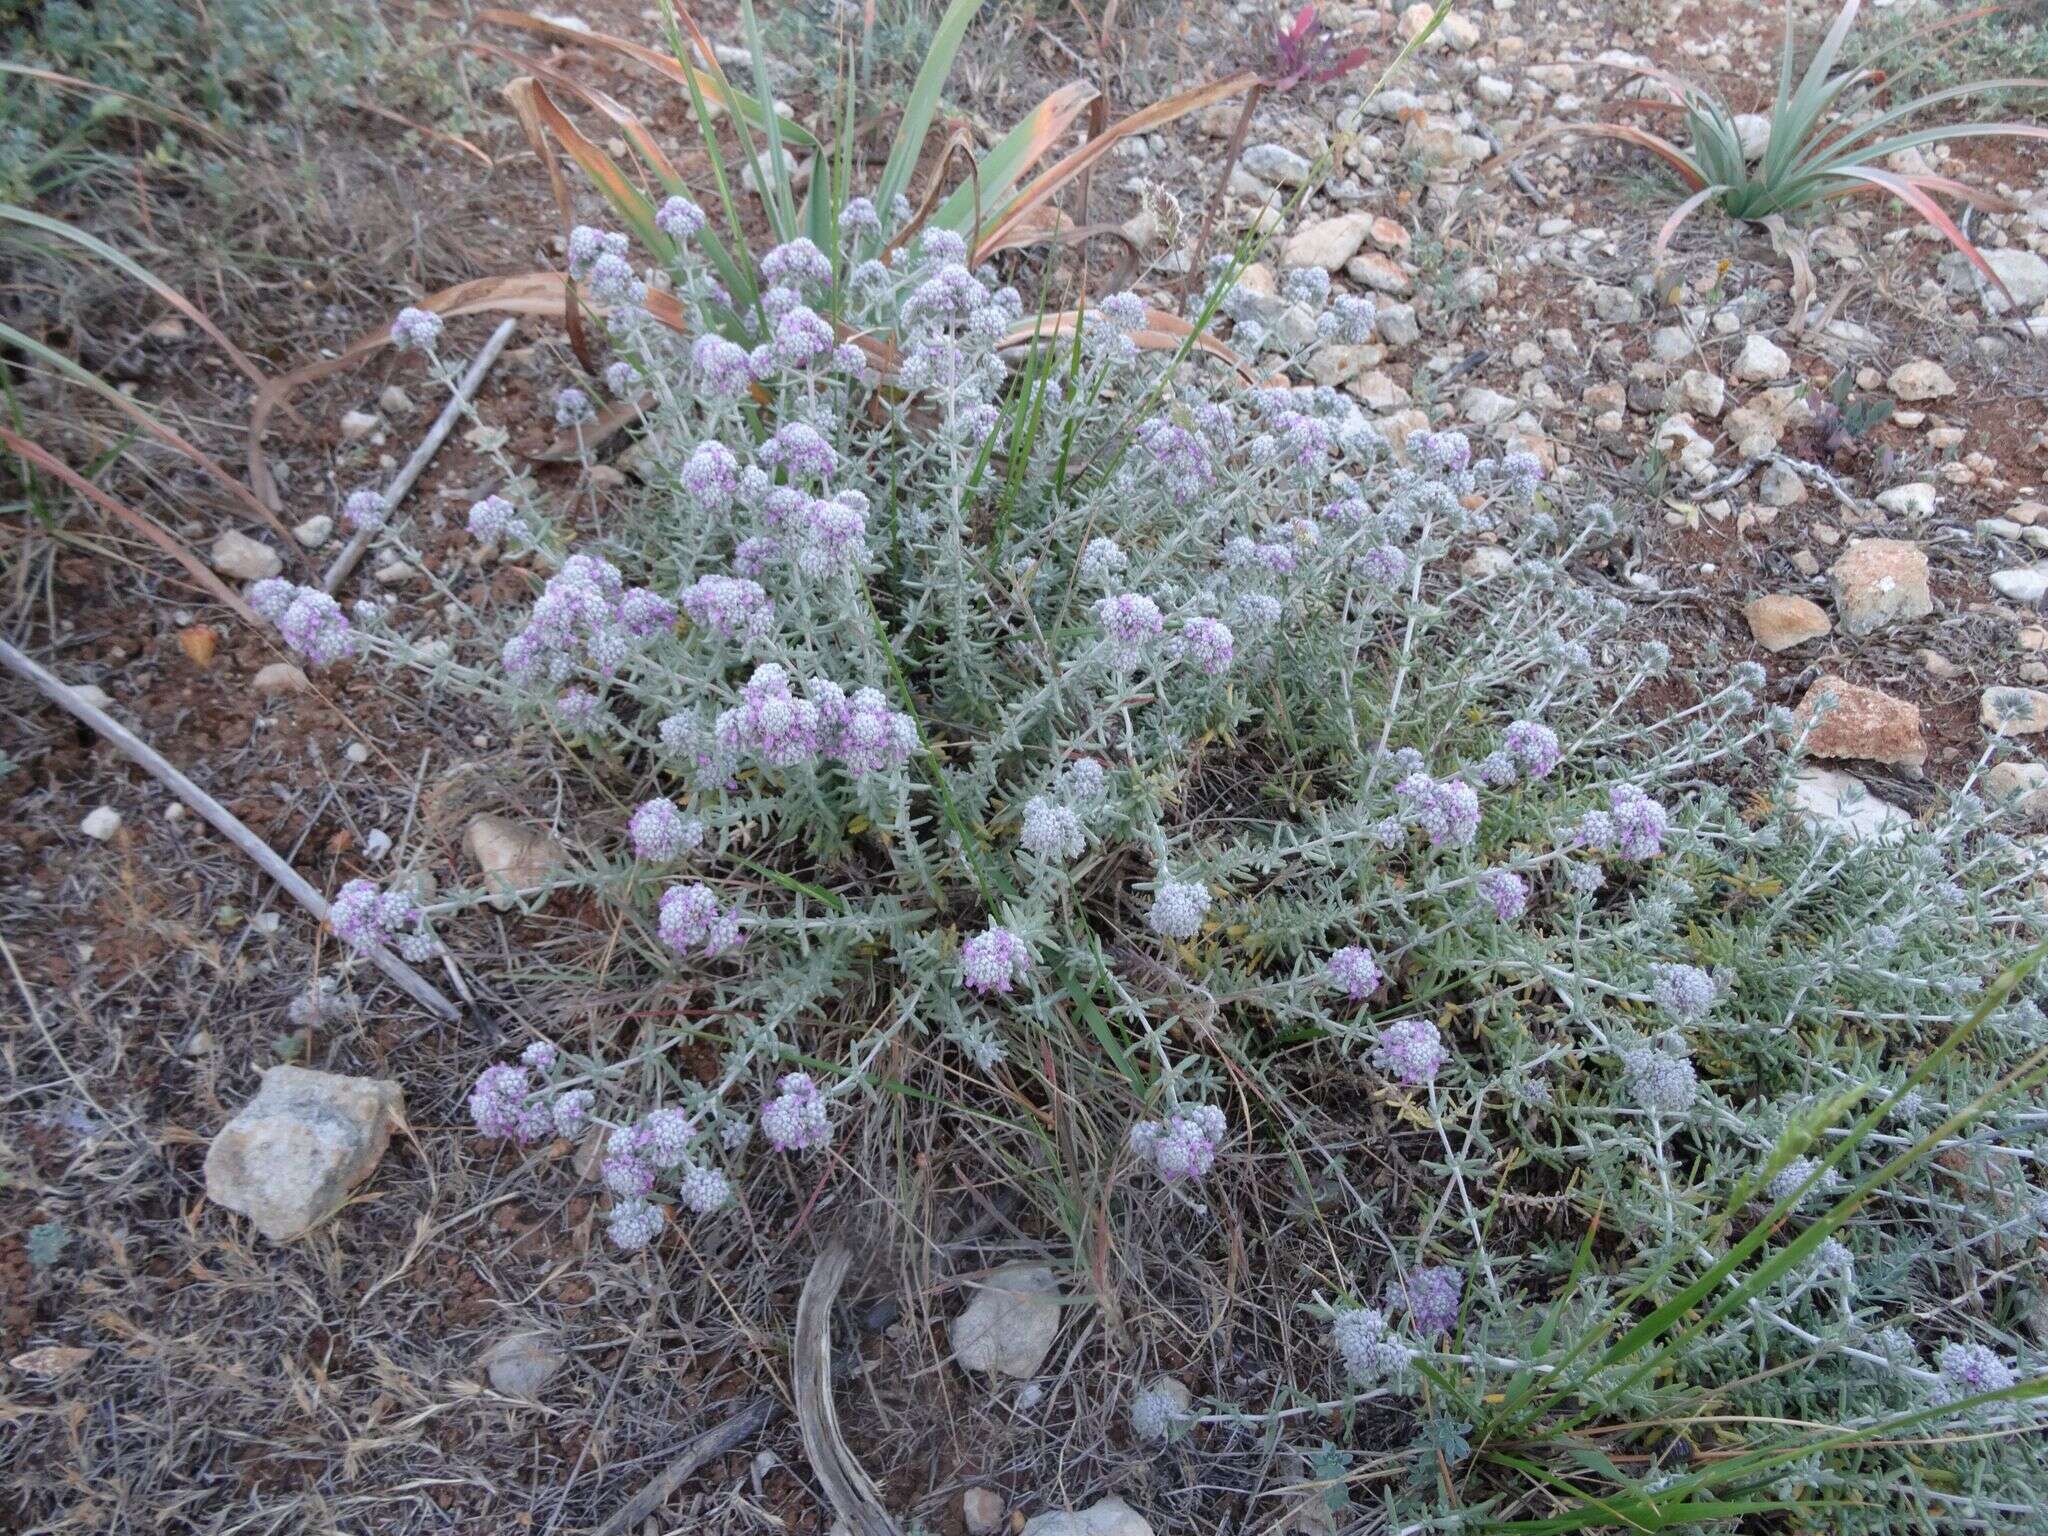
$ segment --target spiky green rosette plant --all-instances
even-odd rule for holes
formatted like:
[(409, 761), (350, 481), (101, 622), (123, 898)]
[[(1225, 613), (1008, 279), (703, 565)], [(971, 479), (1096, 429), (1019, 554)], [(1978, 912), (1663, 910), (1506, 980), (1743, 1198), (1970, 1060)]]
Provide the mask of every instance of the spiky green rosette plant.
[[(1638, 67), (1633, 72), (1667, 86), (1675, 94), (1689, 140), (1689, 149), (1633, 124), (1607, 122), (1576, 124), (1572, 131), (1616, 138), (1650, 151), (1680, 177), (1690, 191), (1661, 225), (1654, 248), (1661, 254), (1689, 217), (1710, 203), (1735, 219), (1782, 228), (1782, 219), (1837, 199), (1861, 195), (1891, 195), (1922, 217), (2002, 291), (2003, 282), (1941, 204), (1938, 196), (1999, 210), (2003, 202), (1951, 177), (1886, 168), (1887, 157), (1926, 145), (1973, 138), (2007, 137), (2048, 140), (2048, 128), (2021, 122), (1949, 123), (1912, 129), (1908, 123), (1945, 104), (2000, 91), (2048, 91), (2048, 81), (1992, 78), (1949, 86), (1892, 107), (1879, 104), (1884, 72), (1863, 67), (1835, 70), (1863, 0), (1846, 0), (1803, 73), (1795, 74), (1794, 7), (1788, 3), (1778, 82), (1770, 110), (1768, 139), (1760, 156), (1750, 154), (1731, 107), (1714, 91), (1658, 67)], [(1930, 29), (1974, 18), (1977, 11)]]

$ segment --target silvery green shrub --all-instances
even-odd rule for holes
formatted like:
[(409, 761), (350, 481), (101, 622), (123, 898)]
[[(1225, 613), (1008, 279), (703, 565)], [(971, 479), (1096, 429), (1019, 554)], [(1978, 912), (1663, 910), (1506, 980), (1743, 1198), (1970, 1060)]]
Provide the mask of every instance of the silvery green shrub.
[[(1389, 441), (1336, 391), (1245, 387), (1185, 349), (1156, 350), (1142, 302), (1114, 294), (1032, 349), (1012, 345), (1031, 311), (940, 234), (879, 263), (795, 242), (770, 254), (753, 344), (666, 332), (635, 306), (652, 281), (696, 309), (725, 301), (700, 265), (636, 273), (620, 237), (580, 230), (570, 260), (610, 304), (608, 387), (645, 405), (641, 491), (580, 545), (514, 480), (473, 509), (471, 531), (531, 573), (531, 603), (450, 647), (418, 613), (371, 607), (345, 635), (325, 608), (304, 625), (324, 656), (365, 652), (492, 701), (612, 813), (587, 865), (557, 878), (610, 904), (632, 967), (690, 981), (725, 1033), (713, 1078), (645, 1070), (661, 1032), (622, 1062), (537, 1043), (479, 1079), (469, 1103), (478, 1130), (521, 1143), (598, 1136), (611, 1236), (637, 1250), (674, 1222), (717, 1222), (763, 1159), (833, 1157), (888, 1090), (877, 1064), (902, 1045), (945, 1064), (938, 1086), (1039, 1074), (1050, 1043), (1082, 1040), (1124, 1091), (1101, 1185), (1139, 1252), (1207, 1241), (1223, 1200), (1294, 1199), (1318, 1214), (1322, 1268), (1265, 1280), (1321, 1320), (1319, 1353), (1277, 1403), (1209, 1398), (1175, 1432), (1222, 1455), (1241, 1437), (1377, 1399), (1414, 1406), (1423, 1444), (1476, 1459), (1593, 1421), (1652, 1426), (1710, 1412), (1877, 1434), (1896, 1422), (1990, 1426), (1952, 1457), (1993, 1490), (2028, 1475), (2038, 1239), (2046, 1222), (2039, 1096), (1995, 1089), (2048, 1040), (2029, 982), (1986, 990), (2041, 935), (2031, 856), (1977, 796), (1955, 796), (1895, 843), (1858, 842), (1788, 815), (1790, 718), (1761, 708), (1754, 666), (1676, 668), (1627, 600), (1574, 574), (1617, 527), (1610, 507), (1553, 489), (1531, 454), (1485, 455), (1454, 430)], [(1731, 1494), (1833, 1500), (1852, 1474), (1841, 1448), (1772, 1430), (1760, 1440), (1800, 1451), (1713, 1477), (1661, 1462), (1626, 1491), (1666, 1510)], [(1378, 1152), (1408, 1170), (1397, 1199), (1358, 1194), (1363, 1153), (1319, 1105), (1327, 1074), (1365, 1083), (1396, 1125)], [(430, 953), (483, 893), (426, 904), (352, 892), (353, 932)], [(1315, 335), (1359, 340), (1371, 326), (1361, 302), (1290, 283)], [(1459, 1502), (1432, 1472), (1388, 1487), (1389, 1517), (1429, 1521)], [(1525, 1513), (1617, 1485), (1575, 1460), (1544, 1501), (1503, 1473)], [(1911, 1515), (1937, 1497), (1911, 1462), (1880, 1458), (1887, 1501)], [(1643, 1338), (1627, 1331), (1696, 1285), (1701, 1294)], [(1995, 1527), (2000, 1495), (1960, 1496), (1939, 1495)], [(899, 338), (887, 375), (850, 335)]]

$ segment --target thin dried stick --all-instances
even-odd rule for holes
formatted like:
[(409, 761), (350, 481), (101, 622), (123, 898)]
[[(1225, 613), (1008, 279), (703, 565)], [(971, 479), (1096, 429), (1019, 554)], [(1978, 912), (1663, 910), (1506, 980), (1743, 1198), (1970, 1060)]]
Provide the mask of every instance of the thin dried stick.
[[(81, 699), (66, 683), (8, 642), (0, 638), (0, 663), (87, 725), (147, 771), (245, 853), (319, 921), (326, 921), (329, 906), (323, 896), (241, 821), (140, 738), (97, 707)], [(379, 946), (368, 957), (401, 990), (438, 1017), (451, 1022), (462, 1017), (459, 1008), (390, 950)]]
[[(476, 355), (431, 429), (383, 492), (387, 517), (395, 511), (451, 432), (487, 373), (516, 330), (516, 318), (503, 321)], [(339, 553), (322, 580), (322, 590), (331, 595), (361, 559), (377, 529), (373, 526), (358, 530)]]
[(623, 1505), (598, 1529), (597, 1536), (625, 1536), (662, 1506), (678, 1488), (711, 1459), (736, 1449), (772, 1421), (780, 1409), (770, 1398), (758, 1398), (723, 1423), (702, 1432), (687, 1443), (665, 1469)]
[(850, 1251), (837, 1245), (818, 1257), (800, 1292), (791, 1365), (797, 1416), (806, 1453), (837, 1514), (846, 1522), (854, 1536), (902, 1536), (881, 1502), (877, 1489), (847, 1447), (838, 1426), (831, 1381), (831, 1312), (852, 1261)]

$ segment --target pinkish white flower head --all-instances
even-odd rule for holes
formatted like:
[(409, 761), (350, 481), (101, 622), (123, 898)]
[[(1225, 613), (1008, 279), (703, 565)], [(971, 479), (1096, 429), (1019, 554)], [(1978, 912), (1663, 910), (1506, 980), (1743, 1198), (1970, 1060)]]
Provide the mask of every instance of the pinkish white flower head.
[(1330, 335), (1325, 338), (1346, 345), (1363, 345), (1371, 340), (1378, 320), (1373, 300), (1353, 295), (1339, 295), (1323, 319), (1329, 321)]
[(1684, 964), (1660, 964), (1652, 967), (1651, 995), (1654, 1002), (1673, 1023), (1683, 1026), (1695, 1023), (1710, 1012), (1716, 1000), (1718, 990), (1712, 975), (1697, 967)]
[(1455, 1326), (1459, 1312), (1463, 1280), (1462, 1272), (1451, 1266), (1436, 1266), (1416, 1269), (1409, 1273), (1401, 1292), (1413, 1329), (1421, 1337), (1428, 1338), (1447, 1333)]
[(654, 1169), (663, 1171), (675, 1168), (686, 1160), (697, 1129), (694, 1121), (680, 1110), (672, 1107), (662, 1107), (649, 1112), (637, 1127), (633, 1140), (639, 1156)]
[(848, 200), (842, 208), (838, 217), (838, 227), (841, 238), (849, 240), (879, 234), (881, 227), (880, 217), (872, 201), (865, 197), (855, 197)]
[(558, 1050), (554, 1043), (545, 1039), (532, 1041), (521, 1053), (521, 1063), (533, 1071), (544, 1073), (552, 1071), (558, 1059)]
[(1234, 636), (1229, 627), (1218, 620), (1206, 617), (1187, 619), (1178, 642), (1178, 653), (1190, 660), (1206, 675), (1217, 676), (1228, 671), (1234, 658)]
[(1128, 557), (1116, 540), (1108, 537), (1095, 537), (1083, 547), (1078, 563), (1079, 574), (1083, 580), (1095, 584), (1107, 584), (1128, 568)]
[(691, 199), (677, 195), (666, 199), (655, 214), (655, 225), (665, 234), (680, 244), (687, 243), (703, 230), (707, 222), (704, 210)]
[(992, 925), (966, 942), (961, 951), (961, 981), (968, 989), (985, 995), (991, 993), (1009, 994), (1029, 971), (1031, 964), (1029, 951), (1021, 938), (1006, 927)]
[(520, 681), (543, 676), (555, 682), (565, 681), (581, 665), (609, 674), (624, 657), (629, 641), (620, 626), (620, 605), (627, 589), (617, 568), (601, 558), (580, 554), (569, 557), (546, 584), (521, 631), (506, 642), (500, 657), (509, 675)]
[(739, 466), (731, 450), (717, 440), (709, 440), (699, 445), (685, 464), (679, 478), (686, 492), (706, 511), (721, 512), (730, 507), (739, 488)]
[(394, 321), (390, 332), (392, 344), (400, 351), (417, 351), (430, 354), (434, 349), (445, 325), (442, 318), (432, 311), (410, 306), (401, 310)]
[(1475, 789), (1458, 779), (1437, 780), (1425, 772), (1414, 772), (1402, 779), (1393, 791), (1404, 822), (1423, 829), (1433, 847), (1463, 847), (1471, 844), (1480, 824), (1480, 807)]
[(493, 494), (472, 504), (468, 513), (468, 528), (471, 535), (482, 542), (493, 543), (508, 536), (523, 542), (532, 542), (532, 531), (528, 522), (518, 514), (514, 504), (502, 496)]
[(1476, 890), (1500, 922), (1513, 922), (1526, 911), (1530, 894), (1527, 884), (1522, 877), (1508, 870), (1490, 869), (1480, 874), (1475, 881)]
[(596, 412), (594, 404), (583, 390), (569, 385), (558, 391), (554, 398), (554, 418), (558, 427), (567, 428), (578, 427), (594, 419)]
[(621, 359), (607, 365), (602, 374), (605, 390), (616, 398), (624, 398), (637, 390), (641, 376), (640, 371), (632, 362)]
[(1028, 800), (1024, 808), (1019, 842), (1024, 851), (1049, 862), (1063, 863), (1080, 856), (1086, 849), (1086, 834), (1079, 817), (1069, 808), (1041, 795)]
[(616, 306), (643, 301), (646, 289), (630, 261), (622, 255), (604, 252), (590, 263), (580, 279), (593, 301), (602, 306)]
[(551, 1106), (553, 1128), (556, 1135), (565, 1139), (575, 1139), (588, 1127), (590, 1114), (595, 1102), (595, 1093), (588, 1089), (573, 1089), (556, 1094)]
[(642, 1199), (652, 1191), (655, 1179), (654, 1170), (638, 1156), (630, 1152), (615, 1151), (604, 1159), (600, 1167), (601, 1180), (611, 1193), (625, 1199)]
[(734, 548), (733, 567), (741, 577), (756, 580), (776, 567), (784, 556), (784, 547), (782, 541), (774, 537), (757, 535), (742, 539)]
[(1472, 452), (1469, 439), (1461, 432), (1446, 430), (1420, 433), (1410, 441), (1411, 451), (1428, 467), (1440, 473), (1458, 474), (1471, 464)]
[(867, 352), (856, 343), (848, 342), (835, 346), (829, 363), (834, 372), (846, 374), (856, 379), (862, 378), (872, 370), (873, 364)]
[(1213, 479), (1209, 447), (1195, 433), (1162, 416), (1149, 418), (1138, 430), (1138, 441), (1164, 474), (1169, 491), (1179, 505), (1186, 506), (1207, 489)]
[(577, 686), (563, 690), (554, 700), (554, 713), (564, 724), (580, 729), (588, 729), (598, 725), (603, 714), (602, 701), (597, 694), (586, 688)]
[(1626, 1052), (1622, 1058), (1626, 1083), (1631, 1095), (1640, 1107), (1664, 1115), (1681, 1115), (1690, 1109), (1697, 1098), (1698, 1084), (1695, 1069), (1687, 1058), (1648, 1047), (1640, 1047)]
[(308, 660), (322, 665), (343, 659), (354, 654), (354, 640), (347, 617), (333, 598), (316, 588), (302, 587), (281, 578), (267, 578), (251, 585), (246, 594), (251, 607), (261, 616), (276, 624), (287, 647)]
[(1503, 736), (1503, 747), (1527, 775), (1534, 779), (1546, 778), (1561, 762), (1563, 753), (1556, 731), (1537, 721), (1519, 720), (1509, 726)]
[(1433, 1082), (1448, 1057), (1438, 1028), (1426, 1019), (1411, 1018), (1393, 1023), (1381, 1031), (1373, 1058), (1374, 1064), (1408, 1086), (1422, 1086)]
[(884, 695), (875, 688), (861, 688), (855, 692), (838, 717), (830, 752), (839, 759), (849, 775), (856, 780), (903, 766), (918, 745), (917, 725), (910, 715), (890, 708)]
[(1198, 935), (1213, 898), (1206, 886), (1198, 883), (1178, 882), (1161, 878), (1156, 887), (1147, 919), (1148, 926), (1154, 933), (1170, 939), (1187, 940)]
[(476, 1128), (485, 1136), (517, 1139), (525, 1123), (525, 1109), (532, 1094), (531, 1079), (524, 1068), (508, 1064), (498, 1064), (486, 1069), (479, 1076), (468, 1097), (467, 1106)]
[(1664, 807), (1631, 784), (1618, 784), (1610, 788), (1609, 795), (1613, 834), (1609, 851), (1631, 860), (1648, 860), (1661, 854), (1668, 827), (1668, 817)]
[(385, 891), (376, 882), (359, 878), (346, 883), (330, 902), (328, 920), (336, 935), (357, 955), (366, 955), (383, 946), (395, 944), (408, 959), (426, 959), (437, 953), (439, 946), (426, 929), (424, 913), (412, 895), (399, 890)]
[(1385, 978), (1371, 950), (1361, 946), (1346, 946), (1331, 954), (1325, 964), (1324, 975), (1328, 982), (1342, 991), (1351, 1002), (1363, 1002), (1379, 988)]
[(1147, 320), (1147, 307), (1138, 295), (1126, 290), (1104, 296), (1096, 304), (1096, 315), (1118, 332), (1128, 333), (1143, 329)]
[(1332, 1321), (1332, 1341), (1344, 1366), (1347, 1377), (1356, 1384), (1371, 1386), (1397, 1380), (1406, 1372), (1416, 1353), (1394, 1335), (1383, 1312), (1377, 1307), (1351, 1308), (1338, 1312)]
[(1380, 586), (1394, 588), (1407, 579), (1410, 569), (1409, 559), (1405, 552), (1391, 543), (1381, 543), (1366, 551), (1358, 558), (1359, 569), (1366, 579)]
[(1937, 1365), (1943, 1379), (1939, 1396), (1951, 1401), (2008, 1389), (2017, 1384), (2019, 1377), (2013, 1366), (1984, 1344), (1951, 1341), (1942, 1346), (1937, 1357)]
[(673, 630), (679, 613), (676, 605), (647, 587), (631, 587), (624, 592), (619, 602), (618, 617), (620, 625), (628, 635), (636, 639), (644, 639)]
[(1256, 635), (1271, 630), (1281, 622), (1285, 612), (1285, 603), (1270, 594), (1258, 592), (1243, 592), (1235, 599), (1234, 612), (1239, 628)]
[(1521, 769), (1511, 753), (1503, 749), (1490, 753), (1469, 771), (1483, 785), (1493, 788), (1501, 788), (1511, 785), (1520, 777)]
[(1101, 800), (1105, 792), (1107, 777), (1105, 768), (1098, 759), (1084, 757), (1067, 762), (1061, 772), (1061, 785), (1063, 793), (1071, 803), (1088, 804)]
[(804, 1072), (784, 1075), (778, 1082), (779, 1095), (765, 1104), (760, 1115), (761, 1132), (773, 1147), (785, 1152), (807, 1152), (828, 1146), (832, 1138), (832, 1129), (824, 1099), (812, 1079)]
[(621, 1199), (612, 1206), (607, 1217), (608, 1234), (612, 1242), (622, 1251), (635, 1252), (647, 1248), (661, 1232), (665, 1219), (660, 1208), (644, 1199)]
[(790, 768), (816, 757), (824, 746), (822, 722), (816, 704), (793, 695), (786, 671), (775, 663), (760, 665), (743, 689), (740, 706), (719, 713), (713, 731), (719, 747), (736, 758), (748, 752), (758, 756), (768, 767)]
[(1129, 1144), (1134, 1155), (1153, 1166), (1167, 1184), (1199, 1180), (1211, 1171), (1228, 1128), (1222, 1110), (1212, 1105), (1184, 1106), (1160, 1120), (1137, 1122), (1129, 1132)]
[(745, 393), (754, 377), (748, 353), (735, 344), (713, 333), (698, 338), (692, 346), (691, 365), (705, 396), (714, 402), (732, 400)]
[(350, 528), (360, 531), (382, 527), (388, 514), (388, 504), (382, 494), (373, 489), (365, 488), (353, 492), (344, 502), (341, 513), (342, 519)]
[(865, 499), (855, 492), (845, 492), (831, 500), (813, 499), (807, 501), (793, 528), (796, 539), (795, 564), (809, 577), (821, 579), (836, 572), (855, 570), (866, 551)]
[(607, 255), (623, 259), (629, 250), (629, 242), (624, 234), (586, 225), (578, 225), (572, 229), (566, 241), (567, 264), (571, 275), (580, 279), (600, 257)]
[(799, 285), (806, 283), (822, 286), (831, 284), (833, 268), (830, 258), (808, 239), (800, 238), (771, 249), (761, 260), (760, 272), (763, 283)]
[(628, 830), (636, 858), (645, 862), (669, 862), (687, 850), (694, 850), (702, 845), (705, 835), (705, 824), (697, 818), (685, 816), (670, 799), (656, 797), (640, 804), (629, 819)]
[(762, 463), (781, 470), (792, 480), (823, 482), (835, 472), (838, 462), (837, 453), (815, 428), (802, 421), (791, 421), (783, 424), (757, 455)]
[(771, 352), (772, 362), (782, 367), (799, 367), (835, 352), (836, 339), (829, 323), (807, 306), (799, 306), (781, 317), (774, 323), (774, 340)]
[(710, 889), (699, 882), (669, 889), (659, 901), (658, 932), (663, 944), (682, 956), (694, 951), (711, 960), (744, 944), (745, 929), (737, 908), (722, 909)]
[(692, 1162), (686, 1165), (677, 1185), (677, 1198), (684, 1207), (699, 1215), (709, 1215), (731, 1203), (733, 1194), (730, 1182), (720, 1170)]
[(709, 630), (726, 640), (757, 640), (766, 637), (774, 627), (776, 611), (763, 586), (753, 580), (713, 574), (702, 576), (681, 597), (681, 608), (694, 624)]
[(1134, 666), (1163, 632), (1164, 620), (1158, 606), (1150, 597), (1136, 593), (1125, 593), (1101, 598), (1095, 605), (1096, 618), (1111, 642), (1118, 665), (1125, 667)]

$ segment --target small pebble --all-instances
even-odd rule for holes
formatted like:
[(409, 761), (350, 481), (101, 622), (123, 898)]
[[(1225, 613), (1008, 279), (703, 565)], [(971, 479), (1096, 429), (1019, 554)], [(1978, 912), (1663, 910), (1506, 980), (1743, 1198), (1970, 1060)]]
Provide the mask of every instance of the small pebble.
[(371, 751), (366, 744), (359, 741), (350, 744), (345, 750), (345, 756), (350, 763), (360, 765), (367, 763), (371, 756)]
[(100, 842), (108, 842), (118, 833), (123, 823), (122, 815), (112, 807), (103, 805), (94, 809), (80, 822), (80, 832)]

